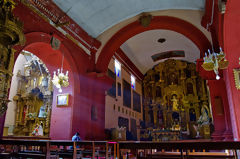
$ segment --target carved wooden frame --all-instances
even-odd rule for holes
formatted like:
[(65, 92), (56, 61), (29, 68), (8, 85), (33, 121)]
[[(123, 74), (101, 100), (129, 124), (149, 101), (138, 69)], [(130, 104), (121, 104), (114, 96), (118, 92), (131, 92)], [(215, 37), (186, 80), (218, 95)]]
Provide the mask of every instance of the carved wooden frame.
[(236, 87), (239, 91), (240, 87), (240, 69), (233, 69), (234, 76), (235, 84)]

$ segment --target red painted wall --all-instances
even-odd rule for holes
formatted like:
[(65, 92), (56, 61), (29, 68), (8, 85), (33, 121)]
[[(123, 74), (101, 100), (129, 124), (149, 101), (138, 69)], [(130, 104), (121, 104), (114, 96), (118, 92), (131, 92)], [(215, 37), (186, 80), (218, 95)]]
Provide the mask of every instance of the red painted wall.
[[(66, 57), (63, 64), (63, 68), (64, 74), (68, 69), (69, 73), (69, 87), (65, 88), (63, 88), (63, 92), (59, 93), (57, 89), (54, 89), (53, 97), (52, 110), (51, 118), (50, 131), (50, 138), (53, 139), (69, 139), (71, 136), (71, 122), (72, 118), (71, 118), (73, 103), (74, 105), (74, 101), (70, 98), (70, 102), (68, 106), (64, 107), (57, 107), (56, 104), (56, 98), (57, 94), (63, 94), (68, 93), (72, 97), (74, 97), (74, 83), (73, 72), (70, 66), (67, 58)], [(61, 67), (62, 55), (62, 53), (58, 50), (53, 50), (50, 45), (51, 44), (41, 42), (37, 42), (29, 45), (23, 49), (31, 52), (40, 58), (46, 65), (49, 70), (50, 74), (53, 75), (53, 71), (55, 71), (59, 68)]]
[[(92, 77), (87, 74), (87, 70), (90, 70), (91, 57), (74, 43), (49, 24), (38, 15), (30, 10), (19, 2), (17, 7), (15, 8), (14, 13), (24, 24), (24, 32), (26, 36), (26, 42), (25, 46), (16, 46), (15, 49), (17, 50), (16, 57), (23, 48), (34, 53), (46, 64), (51, 73), (61, 66), (61, 59), (63, 52), (65, 57), (64, 68), (69, 70), (70, 82), (70, 87), (63, 89), (63, 93), (70, 93), (70, 103), (68, 107), (56, 107), (56, 90), (54, 90), (54, 95), (51, 120), (50, 135), (51, 139), (70, 139), (75, 132), (78, 131), (83, 139), (91, 138), (104, 139), (104, 133), (105, 95), (105, 84), (100, 83), (99, 87), (103, 88), (96, 93), (96, 85), (98, 80), (101, 79), (102, 75), (97, 74), (91, 82)], [(62, 40), (60, 50), (56, 51), (52, 50), (50, 44), (51, 35), (55, 34)], [(98, 120), (93, 122), (91, 119), (91, 105), (96, 98), (98, 110), (97, 114)], [(4, 124), (4, 118), (0, 118), (1, 126)], [(3, 129), (1, 127), (0, 132), (2, 133)]]
[(235, 84), (233, 73), (233, 69), (238, 68), (240, 68), (239, 62), (240, 52), (240, 34), (239, 30), (240, 26), (240, 9), (239, 11), (240, 1), (238, 0), (229, 0), (231, 1), (227, 1), (226, 12), (225, 11), (224, 22), (224, 49), (226, 53), (226, 57), (229, 61), (229, 65), (226, 71), (224, 72), (225, 74), (226, 87), (228, 91), (227, 93), (229, 101), (231, 118), (233, 129), (234, 139), (236, 140), (240, 140), (240, 106), (240, 91), (236, 89)]

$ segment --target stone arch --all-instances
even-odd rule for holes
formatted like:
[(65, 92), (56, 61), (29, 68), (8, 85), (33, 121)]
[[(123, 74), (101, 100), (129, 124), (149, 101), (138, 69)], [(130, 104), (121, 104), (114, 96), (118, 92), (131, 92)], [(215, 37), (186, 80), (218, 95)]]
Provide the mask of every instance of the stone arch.
[(193, 25), (188, 22), (185, 21), (178, 18), (166, 16), (157, 16), (152, 18), (150, 25), (148, 27), (144, 27), (140, 25), (139, 21), (135, 21), (135, 22), (129, 24), (120, 30), (110, 38), (110, 39), (105, 45), (101, 51), (98, 58), (96, 66), (97, 70), (97, 71), (104, 72), (106, 71), (111, 58), (114, 54), (117, 49), (126, 41), (130, 38), (136, 35), (145, 31), (157, 29), (163, 29), (175, 31), (181, 34), (182, 34), (188, 38), (199, 48), (200, 52), (200, 57), (204, 57), (204, 52), (208, 50), (207, 49), (211, 47), (211, 43), (210, 42), (204, 34), (197, 28)]
[[(71, 54), (63, 43), (58, 50), (53, 50), (50, 44), (51, 38), (53, 36), (42, 32), (33, 32), (25, 34), (26, 42), (24, 46), (17, 46), (14, 48), (18, 51), (15, 54), (15, 61), (22, 50), (28, 51), (34, 54), (42, 60), (45, 64), (49, 70), (52, 76), (54, 70), (55, 71), (61, 67), (62, 56), (64, 53), (64, 59), (63, 68), (64, 74), (68, 69), (69, 73), (69, 81), (70, 85), (67, 88), (63, 89), (63, 93), (68, 93), (70, 96), (70, 102), (68, 107), (61, 109), (56, 106), (56, 99), (57, 89), (54, 90), (52, 110), (51, 123), (50, 130), (50, 139), (68, 139), (72, 134), (71, 120), (72, 116), (73, 107), (72, 107), (77, 99), (75, 97), (78, 92), (80, 85), (80, 81), (77, 75), (78, 70), (73, 58)], [(51, 129), (53, 127), (55, 128)]]

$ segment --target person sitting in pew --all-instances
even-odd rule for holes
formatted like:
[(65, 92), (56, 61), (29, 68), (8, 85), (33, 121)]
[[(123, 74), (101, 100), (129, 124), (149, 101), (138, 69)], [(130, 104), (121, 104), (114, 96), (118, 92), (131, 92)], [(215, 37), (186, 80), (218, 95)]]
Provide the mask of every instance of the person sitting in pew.
[(72, 136), (72, 141), (81, 141), (81, 139), (78, 132), (77, 131), (73, 137)]

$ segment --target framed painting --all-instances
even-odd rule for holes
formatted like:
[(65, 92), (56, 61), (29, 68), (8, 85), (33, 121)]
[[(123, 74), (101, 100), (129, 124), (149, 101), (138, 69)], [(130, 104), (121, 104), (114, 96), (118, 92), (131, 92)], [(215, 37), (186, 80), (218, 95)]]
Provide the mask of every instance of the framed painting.
[(69, 101), (69, 94), (61, 94), (57, 95), (57, 106), (67, 106)]
[(240, 69), (233, 69), (234, 76), (235, 84), (236, 87), (239, 91), (240, 87)]

